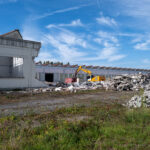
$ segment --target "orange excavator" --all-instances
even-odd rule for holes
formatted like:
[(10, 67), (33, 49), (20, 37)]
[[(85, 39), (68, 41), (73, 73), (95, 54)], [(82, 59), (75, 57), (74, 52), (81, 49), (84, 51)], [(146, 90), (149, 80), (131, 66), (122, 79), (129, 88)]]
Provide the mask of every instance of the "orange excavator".
[(90, 70), (84, 69), (83, 70), (82, 66), (79, 66), (75, 73), (73, 78), (66, 78), (65, 82), (68, 83), (66, 82), (70, 83), (78, 81), (77, 80), (77, 76), (80, 71), (82, 71), (88, 74), (88, 78), (87, 76), (88, 81), (92, 82), (105, 81), (106, 80), (104, 76), (94, 76)]

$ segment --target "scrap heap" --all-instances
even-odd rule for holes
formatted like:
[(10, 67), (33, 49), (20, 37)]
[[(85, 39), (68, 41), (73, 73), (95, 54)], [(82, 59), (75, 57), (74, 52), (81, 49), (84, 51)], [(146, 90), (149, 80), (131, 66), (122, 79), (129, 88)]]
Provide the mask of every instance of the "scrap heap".
[(146, 86), (146, 85), (150, 84), (150, 74), (146, 75), (144, 75), (140, 73), (141, 74), (133, 75), (122, 75), (114, 77), (109, 83), (109, 87), (107, 88), (112, 89), (113, 89), (117, 91), (130, 90), (137, 91), (142, 88), (145, 88)]
[(145, 107), (150, 107), (150, 85), (148, 85), (147, 88), (145, 88), (144, 94), (140, 96), (139, 95), (135, 95), (133, 98), (132, 96), (131, 100), (125, 105), (130, 108)]

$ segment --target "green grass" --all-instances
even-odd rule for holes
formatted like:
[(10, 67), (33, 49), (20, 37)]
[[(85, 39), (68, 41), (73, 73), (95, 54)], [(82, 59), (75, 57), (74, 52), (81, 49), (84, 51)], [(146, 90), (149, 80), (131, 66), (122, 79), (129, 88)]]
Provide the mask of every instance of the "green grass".
[[(125, 108), (118, 104), (106, 105), (99, 103), (96, 104), (93, 104), (89, 107), (82, 106), (80, 107), (75, 106), (68, 108), (64, 108), (58, 109), (53, 112), (46, 112), (40, 115), (34, 114), (29, 114), (26, 116), (18, 117), (14, 116), (4, 117), (0, 118), (0, 149), (3, 150), (94, 150), (150, 150), (150, 110), (146, 108), (135, 109), (133, 110), (129, 110)], [(81, 119), (81, 115), (83, 118)]]

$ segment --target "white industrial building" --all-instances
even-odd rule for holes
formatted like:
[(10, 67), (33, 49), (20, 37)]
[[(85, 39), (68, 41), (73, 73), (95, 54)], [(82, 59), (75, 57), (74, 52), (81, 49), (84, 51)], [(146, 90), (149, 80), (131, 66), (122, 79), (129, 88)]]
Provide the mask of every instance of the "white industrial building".
[[(0, 89), (9, 89), (26, 88), (41, 87), (45, 87), (44, 81), (51, 82), (56, 82), (60, 81), (64, 82), (66, 77), (67, 78), (73, 77), (73, 76), (75, 72), (78, 67), (78, 65), (62, 65), (59, 63), (45, 65), (40, 63), (37, 63), (35, 67), (34, 59), (38, 56), (39, 51), (41, 47), (41, 43), (39, 42), (24, 40), (23, 39), (19, 31), (20, 30), (15, 30), (8, 33), (1, 35), (0, 36)], [(83, 66), (83, 68), (85, 68), (89, 70), (95, 75), (101, 75), (107, 77), (105, 78), (110, 78), (117, 75), (126, 74), (136, 74), (140, 72), (144, 74), (146, 74), (150, 73), (150, 70), (143, 69), (123, 68), (92, 66)], [(86, 81), (88, 75), (80, 70), (78, 76), (80, 79), (80, 81)]]
[(38, 56), (39, 51), (41, 47), (41, 43), (32, 41), (24, 40), (23, 39), (19, 31), (20, 30), (15, 30), (8, 33), (1, 35), (0, 36), (0, 89), (8, 89), (23, 88), (38, 87), (42, 87), (46, 85), (36, 79), (35, 78), (35, 67), (34, 58)]
[[(61, 81), (64, 82), (66, 77), (67, 78), (73, 77), (74, 74), (76, 70), (79, 66), (77, 65), (62, 65), (58, 63), (51, 65), (53, 64), (43, 64), (37, 63), (36, 66), (37, 77), (40, 81), (55, 82)], [(141, 72), (142, 74), (146, 74), (150, 73), (150, 70), (146, 69), (142, 69), (124, 68), (111, 67), (97, 66), (82, 66), (82, 67), (87, 69), (91, 71), (94, 75), (101, 75), (107, 77), (105, 78), (110, 78), (117, 75), (128, 74), (136, 74)], [(81, 71), (78, 74), (79, 79), (80, 77), (80, 81), (86, 81), (88, 75), (85, 73)]]

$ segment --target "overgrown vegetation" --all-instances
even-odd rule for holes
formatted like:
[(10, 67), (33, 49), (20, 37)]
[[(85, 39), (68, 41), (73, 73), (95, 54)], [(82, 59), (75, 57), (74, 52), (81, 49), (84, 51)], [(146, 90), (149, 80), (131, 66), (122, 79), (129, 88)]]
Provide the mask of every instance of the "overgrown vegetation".
[(3, 150), (94, 150), (92, 149), (99, 150), (150, 150), (150, 110), (145, 108), (130, 110), (127, 109), (118, 104), (108, 104), (96, 103), (92, 102), (90, 107), (81, 106), (79, 107), (75, 106), (68, 108), (64, 108), (58, 109), (53, 112), (46, 112), (42, 114), (38, 115), (34, 114), (28, 114), (27, 116), (17, 117), (13, 116), (5, 117), (0, 118), (0, 149)]

